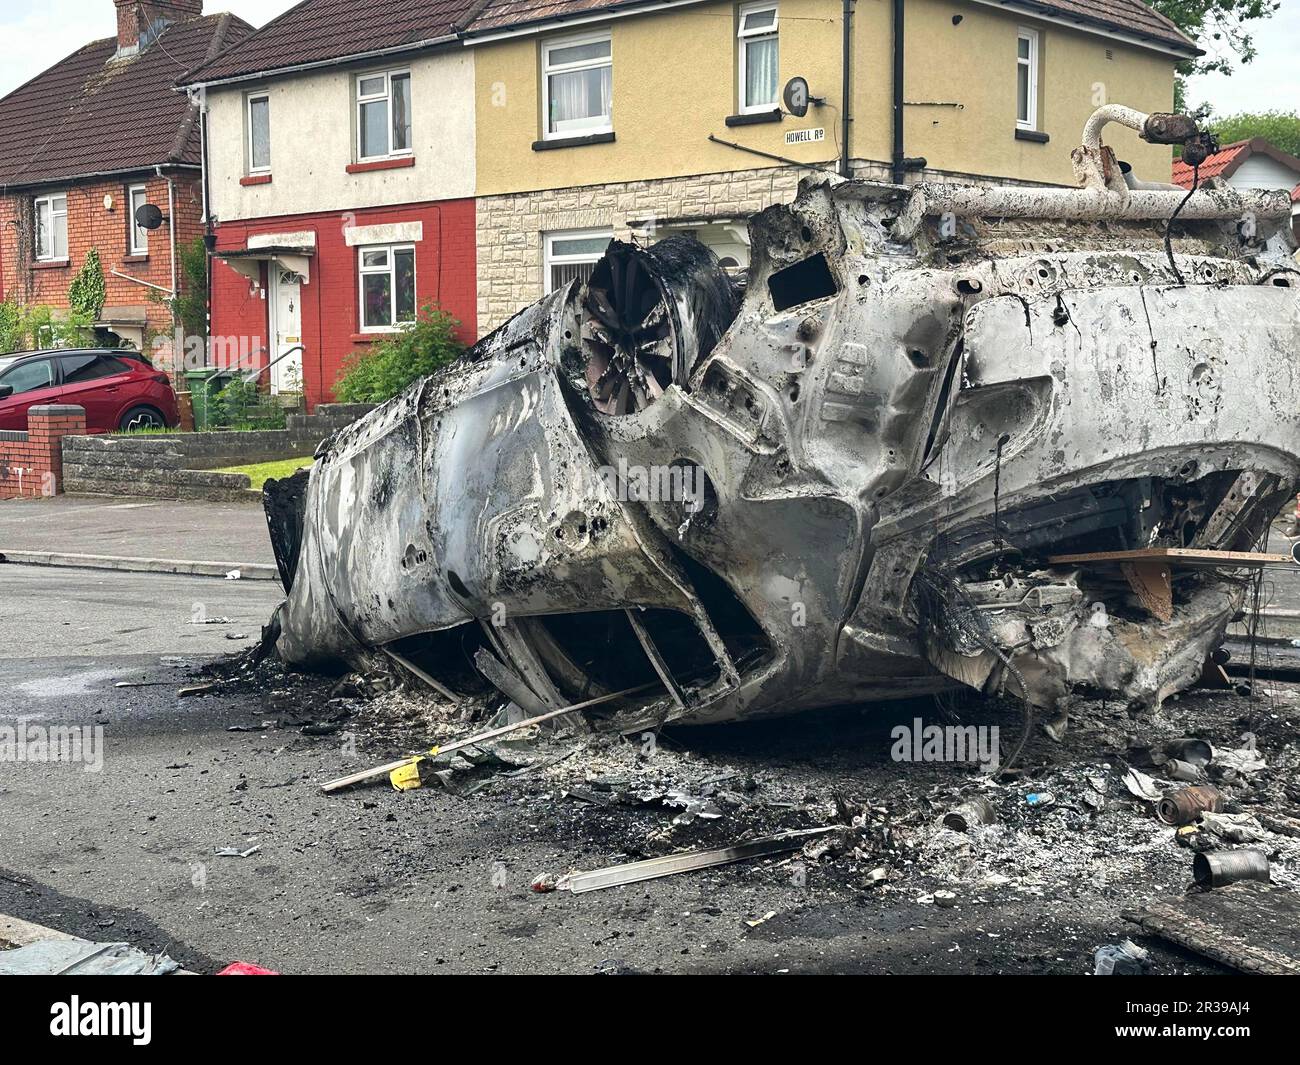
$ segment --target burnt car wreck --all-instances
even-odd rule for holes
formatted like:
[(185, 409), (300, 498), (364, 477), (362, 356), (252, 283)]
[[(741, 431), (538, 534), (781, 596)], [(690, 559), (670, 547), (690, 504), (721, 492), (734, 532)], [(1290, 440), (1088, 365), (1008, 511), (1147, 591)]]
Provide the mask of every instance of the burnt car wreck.
[(1185, 142), (1191, 159), (1206, 146), (1189, 120), (1105, 107), (1092, 119), (1074, 156), (1079, 189), (805, 181), (795, 201), (753, 218), (748, 283), (735, 285), (702, 244), (676, 237), (647, 248), (614, 242), (586, 285), (574, 282), (518, 314), (446, 371), (424, 380), (323, 444), (311, 473), (267, 486), (267, 510), (287, 598), (276, 616), (277, 652), (289, 665), (317, 669), (394, 653), (457, 695), (495, 685), (531, 714), (645, 686), (587, 711), (591, 724), (628, 731), (669, 721), (716, 722), (966, 687), (1009, 695), (1057, 716), (1082, 692), (1150, 708), (1194, 682), (1244, 600), (1252, 551), (1300, 480), (1300, 288), (1285, 193), (1240, 193), (1212, 182), (1192, 192), (1138, 182), (1100, 141), (1105, 123), (1116, 120), (1161, 143)]

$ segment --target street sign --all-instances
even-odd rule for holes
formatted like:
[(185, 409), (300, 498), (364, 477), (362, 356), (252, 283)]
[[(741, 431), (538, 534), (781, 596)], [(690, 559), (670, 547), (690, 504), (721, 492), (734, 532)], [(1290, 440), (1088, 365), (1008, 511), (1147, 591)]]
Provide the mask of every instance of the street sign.
[(786, 145), (792, 145), (821, 142), (825, 140), (825, 128), (814, 128), (786, 131), (784, 138)]

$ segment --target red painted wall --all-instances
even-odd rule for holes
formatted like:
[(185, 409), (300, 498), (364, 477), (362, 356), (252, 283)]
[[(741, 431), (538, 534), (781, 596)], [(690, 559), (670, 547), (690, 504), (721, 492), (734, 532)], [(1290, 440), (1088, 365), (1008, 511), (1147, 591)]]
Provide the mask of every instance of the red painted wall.
[[(309, 409), (332, 399), (332, 388), (347, 357), (366, 350), (377, 338), (360, 336), (357, 249), (346, 245), (343, 231), (348, 227), (421, 221), (424, 238), (416, 244), (417, 303), (433, 302), (459, 320), (458, 336), (470, 344), (476, 337), (476, 264), (475, 201), (464, 199), (357, 210), (351, 213), (327, 212), (221, 223), (217, 230), (217, 251), (246, 248), (250, 235), (312, 230), (316, 235), (316, 251), (311, 261), (309, 282), (302, 286), (303, 371)], [(214, 261), (212, 275), (212, 333), (230, 348), (234, 338), (256, 337), (253, 348), (266, 345), (269, 330), (267, 276), (263, 266), (260, 292), (224, 262)]]

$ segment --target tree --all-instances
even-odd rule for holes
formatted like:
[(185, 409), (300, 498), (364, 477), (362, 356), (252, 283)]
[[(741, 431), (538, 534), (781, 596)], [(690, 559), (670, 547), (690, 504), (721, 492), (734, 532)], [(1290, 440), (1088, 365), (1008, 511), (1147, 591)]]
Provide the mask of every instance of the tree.
[(1300, 157), (1300, 112), (1267, 111), (1259, 113), (1241, 113), (1211, 120), (1211, 128), (1223, 145), (1258, 137), (1267, 140), (1275, 147), (1288, 154)]
[(1214, 72), (1231, 74), (1236, 63), (1250, 63), (1256, 55), (1252, 24), (1269, 18), (1281, 8), (1281, 0), (1149, 0), (1151, 6), (1173, 22), (1208, 53), (1204, 57), (1179, 64), (1175, 87), (1175, 111), (1186, 111), (1186, 77), (1191, 74)]

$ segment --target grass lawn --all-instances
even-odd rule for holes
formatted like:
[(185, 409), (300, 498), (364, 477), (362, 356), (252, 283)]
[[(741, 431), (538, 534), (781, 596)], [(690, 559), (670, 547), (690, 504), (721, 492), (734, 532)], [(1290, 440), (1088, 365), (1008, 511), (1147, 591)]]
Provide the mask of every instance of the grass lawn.
[(247, 474), (250, 478), (252, 490), (261, 491), (266, 480), (284, 478), (290, 476), (298, 469), (311, 466), (314, 460), (311, 456), (254, 464), (219, 468), (212, 472)]

